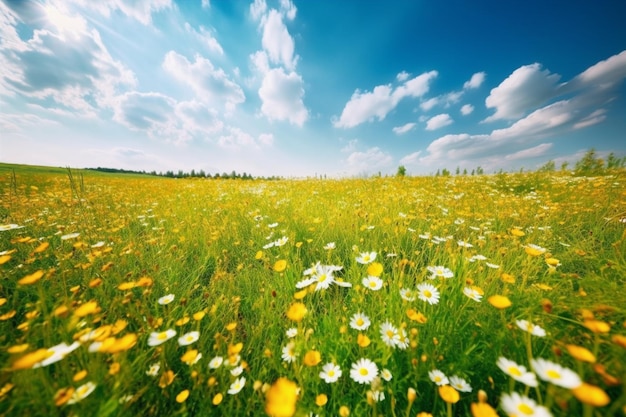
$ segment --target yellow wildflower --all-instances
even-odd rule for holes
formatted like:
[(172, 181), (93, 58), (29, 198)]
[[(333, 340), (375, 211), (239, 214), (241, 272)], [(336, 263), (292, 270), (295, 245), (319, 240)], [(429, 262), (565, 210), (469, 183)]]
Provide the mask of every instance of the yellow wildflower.
[(270, 387), (266, 394), (266, 401), (265, 410), (268, 415), (272, 417), (291, 417), (295, 414), (297, 398), (297, 385), (293, 382), (286, 378), (281, 377)]

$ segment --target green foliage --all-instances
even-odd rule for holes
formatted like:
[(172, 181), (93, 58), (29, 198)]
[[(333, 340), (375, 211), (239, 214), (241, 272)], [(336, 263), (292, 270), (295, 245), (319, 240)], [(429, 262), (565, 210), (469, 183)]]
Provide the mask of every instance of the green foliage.
[(398, 177), (402, 177), (406, 176), (406, 170), (405, 166), (401, 165), (400, 165), (397, 170), (396, 176)]

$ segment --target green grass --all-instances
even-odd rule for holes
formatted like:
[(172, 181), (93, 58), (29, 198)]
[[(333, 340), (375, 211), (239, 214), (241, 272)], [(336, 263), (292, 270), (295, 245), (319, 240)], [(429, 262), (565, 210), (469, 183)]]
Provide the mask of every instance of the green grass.
[[(21, 226), (0, 231), (0, 414), (5, 415), (92, 415), (109, 416), (162, 415), (265, 415), (265, 391), (281, 376), (295, 382), (300, 389), (296, 415), (338, 415), (344, 406), (354, 415), (469, 415), (481, 389), (502, 416), (501, 397), (515, 390), (549, 409), (552, 415), (623, 415), (626, 401), (622, 380), (626, 374), (626, 291), (625, 249), (626, 173), (590, 178), (554, 173), (503, 174), (483, 176), (287, 181), (177, 180), (133, 175), (0, 164), (0, 223)], [(530, 369), (530, 358), (544, 358), (576, 372), (581, 380), (603, 389), (611, 402), (601, 407), (584, 406), (571, 390), (540, 380), (536, 389), (514, 381), (495, 365), (501, 355)], [(353, 286), (301, 292), (295, 285), (305, 278), (302, 273), (316, 263), (343, 267), (334, 275)], [(448, 408), (427, 372), (437, 369), (466, 379), (473, 391), (460, 393), (460, 400)], [(45, 367), (20, 366), (34, 351), (80, 340), (80, 346), (60, 360)], [(350, 376), (350, 366), (363, 357), (390, 371), (393, 379), (358, 385)], [(382, 268), (383, 288), (374, 292), (361, 285), (369, 267), (356, 261), (360, 253), (374, 251)], [(427, 282), (436, 286), (441, 295), (438, 304), (403, 300), (399, 291)], [(238, 362), (247, 381), (241, 393), (228, 395), (234, 364), (211, 369), (207, 365), (216, 355)], [(385, 321), (406, 332), (407, 347), (389, 347), (380, 336), (380, 327)], [(63, 401), (61, 394), (91, 381), (96, 390), (72, 405)], [(125, 336), (137, 339), (115, 353), (95, 352), (95, 341), (115, 344)], [(329, 385), (318, 375), (328, 361), (339, 365), (344, 375)], [(567, 345), (583, 346), (595, 354), (596, 364), (581, 362), (568, 352)], [(178, 335), (158, 346), (148, 346), (149, 333), (175, 329)], [(308, 310), (300, 322), (291, 321), (286, 314), (297, 296)], [(359, 331), (349, 327), (350, 318), (360, 311), (372, 320), (369, 329)], [(531, 336), (516, 325), (516, 320), (527, 320), (546, 330), (546, 337)], [(590, 316), (610, 326), (608, 333), (595, 334), (583, 324)], [(448, 267), (455, 276), (430, 280), (428, 266)], [(492, 295), (505, 295), (513, 305), (501, 311), (487, 301)], [(298, 357), (291, 364), (281, 359), (283, 348), (293, 340)], [(199, 340), (188, 346), (179, 346), (178, 337), (191, 331), (199, 331)], [(462, 289), (472, 285), (485, 294), (480, 303), (465, 296)], [(188, 365), (180, 359), (191, 348), (203, 355), (196, 364)], [(303, 358), (308, 351), (319, 351), (322, 362), (308, 366)], [(547, 251), (535, 257), (525, 253), (527, 244), (541, 245)], [(382, 402), (366, 401), (369, 390), (385, 393)], [(19, 281), (39, 270), (44, 276), (30, 284)], [(85, 340), (89, 329), (106, 333), (97, 340)], [(98, 308), (81, 316), (81, 308), (93, 301)], [(410, 319), (410, 311), (426, 316), (425, 324)], [(417, 399), (411, 405), (406, 396), (410, 387), (417, 391)], [(159, 298), (174, 293), (174, 302), (161, 306)], [(358, 345), (359, 332), (371, 340), (368, 346)], [(156, 377), (145, 374), (154, 363), (160, 366)], [(273, 270), (277, 260), (287, 261), (284, 271)], [(561, 265), (549, 268), (547, 258), (557, 258)], [(285, 333), (290, 327), (299, 330), (292, 340)], [(327, 404), (317, 405), (319, 394), (327, 395)], [(283, 246), (267, 245), (287, 237)], [(177, 395), (189, 390), (186, 401)], [(480, 254), (488, 259), (468, 260)], [(238, 357), (232, 352), (241, 343)], [(335, 241), (335, 249), (323, 248)]]

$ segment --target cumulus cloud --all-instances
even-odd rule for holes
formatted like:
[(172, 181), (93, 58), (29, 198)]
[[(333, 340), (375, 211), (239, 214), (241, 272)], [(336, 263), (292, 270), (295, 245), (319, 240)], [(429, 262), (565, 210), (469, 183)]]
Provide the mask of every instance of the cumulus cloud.
[[(42, 101), (40, 105), (50, 108), (58, 107), (62, 110), (70, 110), (76, 114), (85, 117), (94, 117), (97, 111), (97, 106), (111, 106), (113, 98), (121, 89), (132, 87), (137, 83), (134, 74), (120, 62), (112, 58), (97, 30), (88, 28), (85, 20), (80, 16), (48, 6), (50, 9), (20, 9), (26, 19), (47, 23), (44, 29), (33, 30), (32, 38), (23, 42), (19, 37), (10, 43), (3, 42), (0, 51), (0, 63), (4, 64), (0, 70), (0, 95), (19, 95)], [(1, 12), (0, 26), (2, 32), (10, 37), (16, 34), (10, 29), (23, 21), (22, 16), (3, 5)], [(44, 19), (47, 12), (49, 19)], [(69, 26), (62, 26), (63, 21)]]
[(421, 151), (417, 151), (407, 155), (400, 159), (400, 161), (399, 161), (401, 165), (409, 166), (413, 166), (418, 164), (419, 162), (419, 156), (421, 155)]
[(264, 19), (262, 41), (262, 46), (267, 53), (270, 60), (273, 64), (282, 65), (291, 70), (295, 68), (298, 58), (294, 56), (295, 44), (292, 38), (283, 22), (283, 16), (279, 11), (272, 9)]
[(503, 159), (508, 161), (515, 160), (520, 160), (534, 158), (539, 157), (544, 155), (552, 148), (553, 144), (551, 143), (542, 143), (542, 144), (529, 148), (518, 151), (511, 154), (505, 155)]
[(289, 20), (294, 20), (296, 15), (297, 9), (291, 0), (280, 0), (280, 10), (283, 15)]
[(377, 147), (372, 147), (364, 152), (356, 151), (351, 153), (346, 160), (348, 171), (353, 174), (371, 174), (390, 167), (394, 159), (387, 153)]
[(399, 135), (406, 133), (412, 130), (416, 125), (416, 123), (408, 123), (402, 126), (395, 127), (391, 130), (395, 133)]
[(132, 1), (120, 0), (101, 0), (97, 1), (87, 0), (72, 0), (70, 1), (84, 8), (95, 10), (106, 17), (110, 16), (112, 12), (118, 11), (140, 22), (145, 25), (150, 25), (152, 22), (152, 14), (164, 10), (172, 8), (173, 4), (171, 0), (136, 0)]
[(303, 100), (304, 93), (303, 82), (301, 76), (294, 72), (287, 73), (283, 68), (275, 68), (268, 71), (265, 75), (261, 86), (258, 92), (262, 102), (261, 112), (271, 120), (285, 120), (301, 127), (308, 118), (308, 111), (305, 106)]
[(213, 35), (210, 30), (201, 25), (199, 28), (199, 31), (194, 29), (188, 22), (185, 22), (185, 29), (195, 38), (199, 40), (202, 44), (206, 46), (208, 50), (219, 55), (223, 55), (224, 52), (222, 47), (217, 40)]
[(466, 104), (462, 106), (460, 112), (461, 110), (462, 115), (468, 115), (472, 113), (474, 109), (474, 106), (470, 104)]
[(241, 87), (230, 79), (222, 69), (215, 68), (211, 61), (198, 55), (196, 55), (193, 63), (183, 56), (174, 51), (169, 51), (165, 56), (162, 67), (170, 74), (180, 82), (189, 86), (196, 94), (198, 100), (209, 103), (215, 106), (223, 104), (228, 111), (232, 111), (239, 104), (245, 101), (245, 97)]
[(356, 147), (358, 143), (358, 140), (356, 139), (352, 139), (348, 141), (348, 142), (340, 151), (343, 153), (351, 153), (355, 151), (356, 151)]
[(484, 72), (480, 72), (473, 74), (471, 78), (466, 82), (464, 83), (463, 87), (465, 90), (472, 89), (476, 89), (480, 87), (483, 83), (486, 77), (486, 73)]
[(553, 98), (559, 86), (560, 75), (556, 74), (552, 74), (549, 70), (543, 70), (540, 64), (537, 63), (523, 66), (517, 69), (500, 84), (491, 91), (485, 102), (487, 108), (495, 109), (495, 113), (485, 119), (485, 123), (502, 119), (508, 120), (520, 118), (530, 109), (535, 108)]
[(254, 2), (250, 4), (250, 13), (251, 17), (255, 20), (258, 20), (263, 16), (267, 9), (267, 4), (265, 0), (254, 0)]
[(453, 123), (453, 121), (449, 114), (441, 114), (431, 117), (426, 123), (426, 130), (435, 130), (449, 125)]
[(438, 74), (435, 70), (422, 74), (406, 81), (394, 89), (391, 84), (377, 86), (370, 92), (363, 92), (356, 90), (345, 106), (340, 117), (332, 123), (335, 127), (346, 128), (354, 127), (367, 121), (371, 121), (375, 119), (383, 120), (389, 112), (393, 110), (402, 99), (420, 97), (427, 93), (431, 82)]
[(254, 150), (270, 146), (273, 144), (274, 139), (272, 134), (262, 134), (256, 139), (250, 134), (237, 127), (231, 127), (226, 128), (224, 134), (218, 137), (216, 142), (219, 147), (233, 151), (237, 151), (242, 149), (249, 150)]
[(408, 72), (404, 71), (401, 72), (396, 75), (396, 80), (400, 82), (404, 82), (405, 81), (409, 78), (410, 74)]

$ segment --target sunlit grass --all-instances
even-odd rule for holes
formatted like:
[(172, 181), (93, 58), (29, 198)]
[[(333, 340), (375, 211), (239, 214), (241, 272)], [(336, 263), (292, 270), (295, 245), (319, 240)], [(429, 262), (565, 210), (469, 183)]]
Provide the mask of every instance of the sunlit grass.
[(534, 412), (538, 415), (620, 415), (626, 405), (623, 379), (626, 374), (626, 222), (626, 176), (622, 173), (592, 178), (556, 173), (416, 178), (285, 181), (180, 180), (52, 171), (18, 169), (0, 171), (0, 387), (0, 415), (90, 415), (113, 416), (160, 415), (429, 415), (485, 415)]

